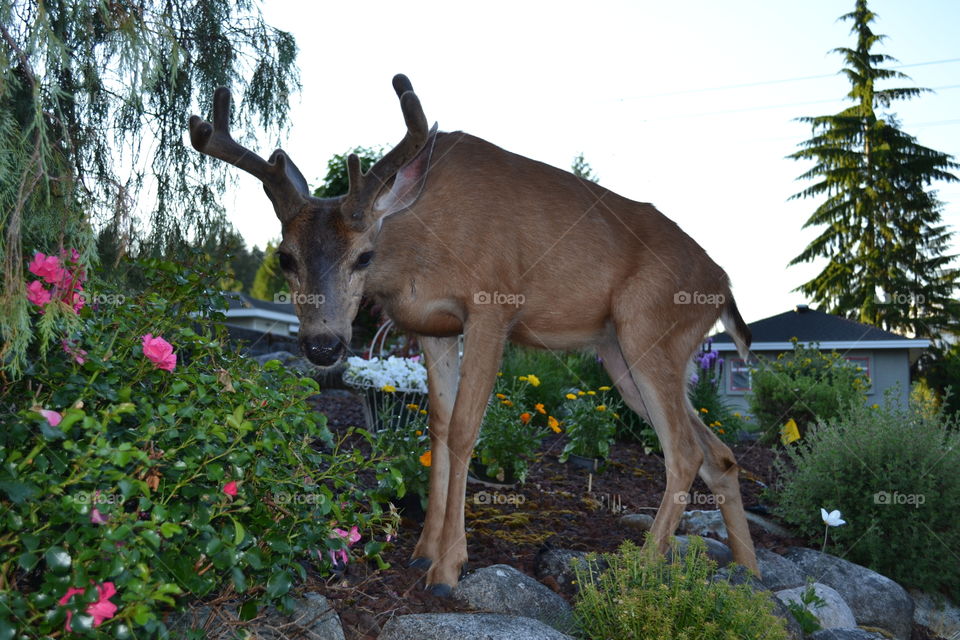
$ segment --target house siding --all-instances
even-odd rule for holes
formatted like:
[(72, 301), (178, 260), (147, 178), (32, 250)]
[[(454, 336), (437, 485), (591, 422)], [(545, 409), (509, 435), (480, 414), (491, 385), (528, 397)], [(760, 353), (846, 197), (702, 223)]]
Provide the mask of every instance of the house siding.
[[(894, 397), (901, 407), (907, 405), (910, 387), (909, 373), (910, 369), (909, 352), (905, 349), (897, 349), (875, 350), (864, 349), (843, 351), (842, 356), (849, 358), (866, 358), (872, 383), (866, 398), (866, 405), (881, 404), (888, 389), (897, 389)], [(731, 362), (739, 357), (734, 349), (724, 349), (722, 345), (713, 345), (724, 360), (723, 380), (720, 391), (721, 395), (731, 408), (745, 414), (749, 413), (749, 392), (731, 391)], [(758, 356), (775, 361), (780, 352), (756, 352)]]

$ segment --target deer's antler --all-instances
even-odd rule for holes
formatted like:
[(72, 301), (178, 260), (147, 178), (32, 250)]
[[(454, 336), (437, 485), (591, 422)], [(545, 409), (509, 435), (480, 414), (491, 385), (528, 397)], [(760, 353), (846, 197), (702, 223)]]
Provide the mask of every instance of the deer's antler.
[(285, 221), (295, 215), (310, 196), (306, 180), (286, 153), (279, 149), (273, 152), (268, 162), (255, 153), (239, 144), (231, 136), (229, 127), (231, 95), (226, 87), (216, 89), (213, 101), (213, 123), (208, 122), (195, 115), (189, 119), (191, 143), (200, 152), (238, 167), (261, 180), (267, 194), (270, 198), (281, 221)]
[(354, 153), (348, 157), (347, 162), (350, 190), (345, 202), (345, 209), (354, 225), (361, 225), (365, 213), (375, 197), (400, 168), (416, 156), (427, 140), (429, 128), (419, 99), (413, 90), (410, 80), (404, 74), (396, 74), (392, 82), (400, 102), (407, 129), (405, 136), (397, 145), (365, 173), (362, 172), (359, 158)]

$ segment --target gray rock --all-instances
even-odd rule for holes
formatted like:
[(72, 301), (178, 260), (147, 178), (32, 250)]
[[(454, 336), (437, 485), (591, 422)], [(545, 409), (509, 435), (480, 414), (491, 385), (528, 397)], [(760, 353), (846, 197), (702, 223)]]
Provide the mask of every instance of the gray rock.
[[(856, 627), (857, 623), (850, 608), (839, 593), (827, 585), (815, 583), (813, 585), (816, 595), (826, 602), (821, 606), (810, 605), (809, 609), (817, 618), (822, 629), (847, 628)], [(786, 605), (793, 603), (802, 604), (801, 597), (807, 586), (775, 591), (776, 596)]]
[(766, 549), (758, 548), (756, 554), (763, 584), (774, 591), (796, 587), (805, 585), (805, 577), (793, 562), (782, 556)]
[(725, 541), (728, 539), (728, 533), (720, 511), (718, 510), (688, 510), (682, 514), (678, 530), (684, 534), (704, 536), (708, 534), (713, 534)]
[(534, 619), (518, 616), (487, 613), (477, 614), (414, 614), (395, 617), (385, 624), (377, 640), (572, 640), (572, 637), (560, 632)]
[(170, 638), (184, 637), (190, 630), (205, 630), (209, 640), (226, 640), (236, 638), (239, 631), (246, 632), (248, 636), (265, 640), (282, 640), (293, 637), (309, 638), (313, 640), (344, 640), (344, 634), (338, 615), (324, 596), (314, 593), (307, 593), (296, 600), (291, 614), (285, 615), (272, 608), (265, 610), (262, 615), (248, 622), (240, 622), (237, 616), (239, 603), (230, 603), (214, 608), (203, 605), (181, 613), (171, 615), (167, 622)]
[(572, 608), (567, 601), (536, 580), (508, 565), (498, 564), (477, 570), (463, 578), (453, 590), (454, 598), (476, 609), (505, 614), (520, 615), (535, 619), (561, 631), (568, 632), (573, 628)]
[(784, 538), (788, 538), (794, 535), (792, 532), (768, 518), (756, 513), (749, 511), (745, 511), (745, 515), (748, 522), (755, 524), (771, 534)]
[(626, 514), (621, 517), (619, 521), (621, 526), (628, 529), (632, 529), (641, 532), (649, 531), (653, 527), (654, 517), (647, 514)]
[(837, 628), (835, 629), (823, 629), (813, 633), (808, 636), (808, 640), (886, 640), (882, 634), (872, 632), (857, 628)]
[[(575, 574), (573, 566), (574, 561), (586, 563), (587, 552), (564, 549), (545, 549), (538, 553), (534, 561), (534, 573), (537, 578), (542, 579), (552, 577), (561, 588), (566, 589), (575, 583)], [(595, 569), (591, 573), (595, 574), (603, 571), (608, 565), (599, 555), (594, 563)]]
[(784, 555), (793, 562), (803, 574), (831, 587), (840, 593), (853, 612), (857, 625), (885, 630), (898, 640), (909, 640), (914, 618), (914, 602), (908, 593), (896, 582), (869, 569), (837, 557), (806, 548), (793, 547)]
[(960, 638), (960, 607), (941, 595), (938, 598), (912, 588), (909, 592), (915, 603), (914, 621), (927, 627), (938, 635), (947, 638)]
[[(728, 546), (720, 542), (710, 538), (703, 538), (706, 544), (706, 551), (709, 558), (716, 562), (718, 567), (724, 567), (733, 561), (732, 553)], [(677, 535), (676, 539), (679, 553), (681, 557), (684, 557), (689, 546), (689, 537), (685, 535)], [(667, 554), (668, 560), (673, 555), (669, 550)]]

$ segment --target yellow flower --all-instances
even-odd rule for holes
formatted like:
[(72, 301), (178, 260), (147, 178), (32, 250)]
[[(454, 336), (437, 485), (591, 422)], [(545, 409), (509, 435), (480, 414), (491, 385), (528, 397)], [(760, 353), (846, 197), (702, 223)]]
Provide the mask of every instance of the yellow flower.
[(418, 412), (423, 415), (427, 415), (428, 414), (427, 410), (422, 409)]
[(430, 467), (432, 462), (432, 454), (431, 450), (427, 450), (426, 452), (419, 457), (419, 460), (422, 465), (426, 467)]
[(548, 416), (548, 427), (556, 433), (560, 433), (561, 431), (560, 427), (560, 423), (557, 419), (552, 416)]
[(421, 436), (422, 435), (422, 431), (420, 430), (416, 430), (415, 433), (417, 436)]
[(586, 395), (585, 392), (581, 391), (578, 391), (577, 394), (578, 396), (582, 396)]
[(497, 372), (497, 376), (500, 377), (504, 376), (503, 375), (503, 372)]
[(704, 414), (709, 413), (708, 409), (701, 407), (699, 411)]
[(568, 399), (572, 400), (576, 400), (577, 398), (577, 396), (572, 393), (568, 393), (564, 396)]
[(742, 417), (740, 413), (738, 412), (734, 412), (733, 416), (740, 418), (738, 417)]
[(496, 393), (498, 394), (495, 394), (497, 398), (501, 400), (505, 400), (507, 397), (506, 395), (501, 393)]
[(612, 412), (611, 412), (615, 419), (620, 419), (620, 415), (618, 413)]
[(589, 395), (594, 396), (596, 395), (596, 392), (592, 390), (586, 392), (588, 396)]
[(507, 399), (503, 399), (505, 400), (501, 400), (501, 404), (505, 405), (503, 406), (511, 407), (513, 406), (513, 402)]
[(381, 390), (388, 393), (392, 393), (396, 392), (396, 388), (392, 385), (387, 384), (382, 387)]
[(540, 386), (541, 383), (538, 377), (533, 374), (529, 374), (526, 378), (526, 380), (531, 386), (536, 387)]
[(542, 403), (538, 403), (534, 405), (535, 410), (540, 413), (545, 415), (546, 413), (544, 406)]
[(596, 406), (596, 410), (601, 412), (606, 410), (607, 409), (606, 405), (601, 404), (601, 405)]
[(411, 403), (406, 405), (406, 408), (410, 410), (415, 411), (419, 410), (419, 406), (417, 404)]
[(880, 408), (878, 404), (874, 404), (870, 406), (872, 407), (870, 408), (876, 409)]
[(518, 376), (517, 380), (518, 379), (520, 381), (528, 381), (528, 376)]
[(603, 392), (611, 390), (611, 387), (607, 386), (601, 386), (597, 389), (602, 392)]
[(522, 424), (528, 424), (533, 416), (528, 412), (524, 412), (520, 414), (519, 418)]

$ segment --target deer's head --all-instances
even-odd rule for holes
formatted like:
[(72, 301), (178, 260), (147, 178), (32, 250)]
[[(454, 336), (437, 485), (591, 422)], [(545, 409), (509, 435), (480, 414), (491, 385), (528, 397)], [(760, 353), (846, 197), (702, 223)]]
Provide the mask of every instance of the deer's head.
[(401, 142), (365, 173), (361, 171), (359, 158), (352, 154), (348, 159), (350, 189), (348, 195), (332, 198), (313, 198), (302, 174), (286, 153), (277, 148), (267, 161), (234, 141), (229, 132), (230, 91), (220, 87), (213, 96), (213, 124), (195, 116), (190, 117), (190, 141), (198, 151), (234, 165), (260, 179), (282, 225), (282, 240), (278, 248), (280, 265), (290, 285), (291, 296), (300, 324), (300, 348), (311, 362), (323, 367), (335, 365), (346, 353), (351, 337), (351, 327), (363, 293), (367, 269), (376, 259), (378, 230), (384, 217), (408, 207), (416, 198), (422, 186), (436, 134), (436, 126), (429, 131), (421, 105), (408, 79), (401, 74), (392, 79), (407, 126), (406, 134)]

